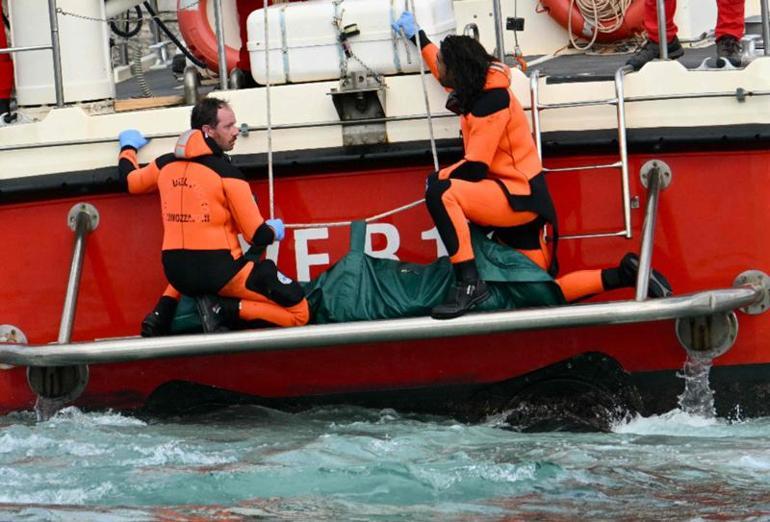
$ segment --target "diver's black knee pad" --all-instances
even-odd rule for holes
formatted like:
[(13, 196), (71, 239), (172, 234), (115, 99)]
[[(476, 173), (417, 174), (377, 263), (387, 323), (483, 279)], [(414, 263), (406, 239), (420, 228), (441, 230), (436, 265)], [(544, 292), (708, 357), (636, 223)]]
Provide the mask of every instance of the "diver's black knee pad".
[(278, 304), (286, 307), (295, 305), (301, 302), (305, 297), (303, 289), (297, 282), (292, 280), (279, 272), (274, 262), (266, 259), (255, 264), (245, 284), (248, 289), (261, 294)]

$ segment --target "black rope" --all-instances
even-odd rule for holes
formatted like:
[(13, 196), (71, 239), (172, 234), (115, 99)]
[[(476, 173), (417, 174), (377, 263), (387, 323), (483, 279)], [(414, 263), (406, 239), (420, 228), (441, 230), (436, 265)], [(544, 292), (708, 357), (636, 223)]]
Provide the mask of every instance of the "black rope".
[(135, 10), (137, 14), (136, 25), (132, 30), (130, 27), (131, 20), (130, 19), (130, 10), (126, 12), (125, 28), (121, 29), (115, 20), (110, 21), (110, 29), (117, 35), (124, 38), (129, 38), (138, 34), (142, 27), (143, 23), (143, 15), (140, 6), (136, 6)]
[(154, 21), (157, 25), (185, 56), (193, 62), (197, 66), (205, 69), (209, 69), (207, 65), (192, 54), (167, 27), (160, 19), (155, 11), (149, 1), (144, 1), (143, 5)]

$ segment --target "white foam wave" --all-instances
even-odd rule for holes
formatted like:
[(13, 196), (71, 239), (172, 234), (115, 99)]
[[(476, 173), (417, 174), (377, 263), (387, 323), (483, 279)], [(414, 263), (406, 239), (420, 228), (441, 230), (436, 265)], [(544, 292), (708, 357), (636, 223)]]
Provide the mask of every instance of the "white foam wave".
[(148, 447), (134, 447), (135, 450), (145, 457), (137, 459), (130, 459), (130, 463), (135, 466), (181, 465), (215, 465), (235, 462), (238, 458), (232, 455), (212, 454), (208, 454), (182, 446), (176, 441), (171, 441)]
[[(675, 409), (661, 415), (654, 415), (647, 417), (637, 416), (619, 421), (610, 428), (616, 433), (627, 434), (654, 435), (687, 436), (696, 435), (700, 432), (693, 432), (694, 427), (698, 429), (720, 427), (725, 423), (717, 419), (689, 414), (677, 409)], [(709, 430), (708, 436), (719, 436), (713, 430)]]
[(23, 504), (42, 504), (65, 505), (75, 505), (98, 502), (115, 489), (109, 482), (105, 482), (91, 488), (47, 489), (39, 489), (35, 491), (11, 491), (7, 490), (0, 492), (0, 503)]
[(78, 425), (85, 426), (144, 426), (148, 425), (144, 421), (109, 410), (105, 412), (97, 412), (85, 413), (76, 407), (68, 407), (61, 410), (47, 422), (50, 425), (57, 425), (63, 423), (74, 423)]

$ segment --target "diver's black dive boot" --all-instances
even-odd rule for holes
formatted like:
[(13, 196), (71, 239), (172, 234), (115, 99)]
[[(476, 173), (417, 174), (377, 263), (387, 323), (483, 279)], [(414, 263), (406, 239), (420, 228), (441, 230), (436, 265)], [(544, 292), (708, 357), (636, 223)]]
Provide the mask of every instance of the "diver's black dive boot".
[(431, 310), (431, 316), (436, 319), (448, 319), (461, 316), (489, 297), (489, 290), (485, 282), (480, 279), (473, 260), (455, 264), (454, 268), (457, 282), (451, 288), (444, 302)]
[(168, 296), (162, 296), (159, 300), (155, 307), (144, 319), (141, 324), (141, 337), (152, 337), (168, 335), (170, 332), (171, 325), (175, 314), (178, 302), (174, 299)]
[(734, 67), (740, 67), (742, 64), (742, 54), (743, 50), (741, 42), (736, 38), (726, 34), (716, 41), (717, 53), (717, 58), (729, 61)]
[[(647, 41), (644, 45), (637, 50), (634, 55), (627, 60), (626, 64), (631, 66), (634, 70), (638, 71), (647, 63), (660, 57), (660, 47), (658, 43), (651, 41)], [(684, 50), (676, 36), (667, 45), (668, 59), (676, 59), (684, 55)]]
[[(633, 253), (627, 253), (622, 259), (619, 265), (619, 270), (621, 278), (627, 285), (632, 287), (636, 285), (637, 276), (639, 267), (639, 259), (637, 255)], [(648, 297), (656, 298), (672, 296), (672, 287), (665, 277), (660, 273), (653, 269), (650, 274), (648, 290)]]
[(199, 314), (204, 333), (225, 332), (232, 328), (238, 318), (239, 300), (225, 297), (209, 295), (205, 295), (196, 298), (196, 306)]

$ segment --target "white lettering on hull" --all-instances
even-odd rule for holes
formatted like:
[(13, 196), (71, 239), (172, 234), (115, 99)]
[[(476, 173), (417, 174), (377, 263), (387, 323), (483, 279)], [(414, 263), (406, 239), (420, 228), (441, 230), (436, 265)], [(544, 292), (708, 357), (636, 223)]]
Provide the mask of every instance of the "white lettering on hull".
[[(367, 225), (365, 248), (365, 253), (373, 257), (387, 259), (400, 260), (396, 254), (400, 246), (400, 238), (398, 230), (394, 225), (385, 223), (373, 223)], [(384, 248), (380, 250), (373, 250), (372, 245), (372, 236), (376, 234), (383, 235), (386, 239), (386, 244)]]
[(329, 253), (309, 254), (308, 242), (312, 240), (324, 239), (328, 239), (328, 227), (319, 228), (300, 229), (294, 230), (294, 235), (296, 258), (296, 272), (298, 281), (303, 282), (310, 281), (310, 266), (328, 265), (330, 261)]
[[(294, 249), (296, 257), (296, 268), (297, 280), (301, 282), (307, 282), (311, 280), (311, 266), (321, 266), (327, 268), (330, 263), (330, 256), (328, 252), (309, 254), (309, 241), (328, 239), (329, 235), (328, 227), (297, 229), (293, 231)], [(367, 231), (365, 243), (365, 253), (373, 257), (398, 260), (397, 250), (401, 247), (399, 230), (393, 225), (385, 223), (367, 224)], [(435, 242), (436, 250), (436, 257), (447, 256), (447, 251), (438, 234), (437, 229), (434, 227), (420, 233), (421, 240)], [(266, 247), (266, 258), (273, 260), (277, 265), (279, 261), (280, 243), (274, 243)], [(385, 246), (377, 250), (372, 249), (373, 238), (375, 234), (385, 236)], [(239, 241), (244, 252), (251, 247), (239, 234)]]

